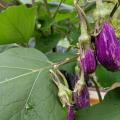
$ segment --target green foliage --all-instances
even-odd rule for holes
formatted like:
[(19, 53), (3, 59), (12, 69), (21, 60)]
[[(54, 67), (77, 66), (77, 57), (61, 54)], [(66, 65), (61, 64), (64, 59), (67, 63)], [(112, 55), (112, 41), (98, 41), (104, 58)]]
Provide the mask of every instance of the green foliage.
[(42, 51), (43, 52), (47, 52), (51, 50), (53, 50), (51, 49), (56, 47), (56, 45), (61, 37), (60, 34), (53, 34), (46, 36), (40, 36), (40, 35), (39, 33), (36, 37), (36, 48)]
[(36, 7), (30, 8), (28, 8), (23, 5), (21, 6), (15, 6), (7, 8), (6, 10), (0, 13), (0, 44), (18, 43), (27, 43), (32, 35), (33, 35), (34, 28), (35, 24), (36, 12)]
[(96, 72), (98, 79), (98, 80), (102, 87), (106, 88), (107, 87), (111, 87), (113, 83), (118, 82), (120, 82), (120, 72), (111, 72), (106, 70), (106, 69), (99, 65), (96, 71)]
[[(75, 66), (77, 62), (77, 58), (75, 58), (77, 52), (76, 50), (79, 36), (80, 36), (80, 27), (79, 22), (80, 22), (73, 4), (73, 0), (62, 0), (62, 4), (60, 0), (34, 0), (34, 4), (32, 0), (1, 0), (0, 3), (0, 120), (66, 120), (67, 112), (66, 108), (62, 108), (62, 106), (58, 98), (58, 90), (57, 88), (51, 79), (49, 70), (56, 64), (62, 64), (59, 69), (64, 71), (73, 75), (75, 72)], [(100, 104), (74, 113), (76, 114), (75, 120), (119, 120), (120, 116), (119, 114), (120, 100), (120, 87), (111, 91), (106, 95), (105, 100)], [(116, 82), (120, 82), (120, 73), (118, 72), (114, 73), (110, 72), (105, 69), (100, 65), (98, 65), (96, 72), (97, 77), (100, 84), (103, 88), (109, 87)], [(88, 24), (88, 28), (89, 34), (93, 34), (95, 27), (95, 20), (93, 16), (93, 13), (95, 9), (95, 2), (89, 2), (86, 0), (80, 0), (79, 3), (85, 12)], [(70, 42), (70, 47), (66, 52), (62, 53), (58, 53), (56, 49), (59, 41), (65, 39)], [(115, 15), (111, 20), (112, 23), (115, 28), (118, 38), (120, 38), (120, 31), (119, 8)], [(35, 48), (29, 48), (28, 41), (31, 45), (30, 40), (34, 40)], [(110, 4), (106, 3), (107, 8), (111, 11), (115, 4)], [(74, 58), (76, 59), (66, 64), (63, 64), (66, 60)]]
[(58, 120), (62, 120), (66, 118), (65, 112), (66, 110), (62, 108), (62, 107), (57, 99), (57, 93), (56, 88), (53, 83), (49, 76), (49, 70), (51, 67), (51, 63), (43, 53), (34, 49), (22, 48), (15, 48), (2, 53), (0, 56), (1, 61), (0, 62), (0, 75), (1, 73), (0, 82), (0, 97), (1, 95), (0, 104), (0, 119), (3, 120), (9, 120), (7, 119), (14, 120), (41, 120), (54, 120), (52, 119)]

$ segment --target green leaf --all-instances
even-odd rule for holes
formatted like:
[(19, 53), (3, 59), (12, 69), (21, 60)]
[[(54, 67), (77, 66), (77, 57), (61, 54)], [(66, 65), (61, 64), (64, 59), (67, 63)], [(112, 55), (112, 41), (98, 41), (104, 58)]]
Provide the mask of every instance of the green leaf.
[(73, 12), (69, 13), (58, 13), (56, 17), (55, 18), (55, 22), (60, 22), (67, 19), (73, 19), (74, 18), (76, 14)]
[(0, 45), (0, 53), (1, 53), (7, 50), (12, 48), (19, 47), (17, 44), (9, 44), (5, 45)]
[(78, 41), (80, 34), (80, 32), (78, 28), (73, 27), (71, 31), (70, 32), (69, 36), (69, 40), (71, 44), (76, 45)]
[(52, 48), (56, 47), (56, 45), (60, 39), (61, 37), (61, 35), (56, 33), (53, 34), (45, 36), (42, 36), (38, 35), (40, 34), (36, 35), (36, 48), (42, 51), (43, 52), (47, 52), (51, 50), (52, 50)]
[(100, 104), (83, 110), (80, 110), (78, 113), (77, 111), (76, 118), (75, 120), (119, 120), (120, 118), (120, 88), (116, 88), (118, 89), (115, 89), (109, 92), (105, 98), (105, 100)]
[(96, 74), (98, 78), (98, 81), (102, 87), (111, 87), (112, 84), (116, 82), (120, 82), (120, 72), (111, 72), (107, 70), (101, 66), (100, 65), (97, 67)]
[[(75, 55), (71, 53), (51, 53), (47, 55), (50, 61), (54, 62), (55, 63), (64, 61), (66, 59), (75, 57)], [(69, 63), (68, 63), (60, 66), (60, 70), (64, 70), (70, 73), (73, 73), (75, 70), (76, 61), (74, 61)]]
[(54, 120), (52, 119), (59, 120), (65, 120), (66, 118), (66, 109), (62, 108), (57, 98), (57, 91), (56, 87), (52, 81), (49, 77), (49, 70), (51, 67), (51, 63), (43, 53), (34, 49), (24, 48), (14, 48), (0, 54), (0, 119), (3, 120)]
[(0, 14), (0, 44), (18, 43), (24, 43), (28, 42), (31, 37), (32, 37), (34, 30), (36, 14), (36, 7), (28, 8), (26, 6), (22, 5), (20, 6), (15, 6), (7, 8), (6, 10), (1, 13)]

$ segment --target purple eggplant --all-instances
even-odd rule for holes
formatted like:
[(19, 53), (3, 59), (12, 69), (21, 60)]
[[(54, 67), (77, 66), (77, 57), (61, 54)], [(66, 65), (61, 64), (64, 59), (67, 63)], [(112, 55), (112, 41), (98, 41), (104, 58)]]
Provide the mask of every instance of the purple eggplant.
[(83, 70), (85, 74), (90, 74), (94, 72), (95, 72), (96, 68), (96, 59), (94, 53), (91, 49), (91, 48), (88, 47), (85, 52), (83, 56), (83, 53), (80, 54), (80, 63), (81, 67)]
[(115, 34), (115, 32), (113, 28), (110, 24), (106, 22), (105, 24), (104, 22), (104, 24), (101, 31), (98, 36), (97, 36), (95, 41), (96, 51), (96, 55), (98, 60), (107, 70), (112, 71), (119, 71), (120, 69), (120, 44)]
[(68, 111), (67, 116), (67, 120), (74, 120), (74, 113), (73, 106), (68, 106)]
[(76, 93), (78, 92), (74, 93), (74, 97), (75, 107), (78, 108), (85, 108), (89, 106), (90, 106), (90, 101), (88, 89), (86, 85), (84, 85), (83, 89), (80, 94)]

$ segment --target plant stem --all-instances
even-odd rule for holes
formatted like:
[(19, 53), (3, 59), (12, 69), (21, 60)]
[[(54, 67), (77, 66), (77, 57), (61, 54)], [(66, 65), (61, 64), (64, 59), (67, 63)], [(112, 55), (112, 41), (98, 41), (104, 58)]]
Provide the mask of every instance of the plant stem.
[[(56, 85), (59, 86), (60, 82), (61, 84), (59, 77), (61, 77), (63, 81), (65, 86), (68, 88), (69, 88), (69, 86), (65, 77), (58, 69), (52, 70), (53, 69), (50, 70), (51, 76), (51, 77)], [(58, 75), (59, 75), (59, 76), (58, 77)]]
[(54, 64), (53, 66), (56, 68), (57, 68), (62, 65), (75, 61), (76, 61), (76, 60), (78, 56), (77, 56), (70, 58), (66, 58), (65, 60)]
[(78, 3), (78, 0), (74, 0), (74, 5), (78, 14), (78, 16), (80, 20), (81, 23), (79, 24), (84, 25), (84, 26), (87, 31), (87, 20), (84, 12), (81, 8)]
[(44, 0), (44, 3), (48, 14), (51, 18), (51, 13), (50, 13), (47, 0)]
[(65, 77), (58, 69), (57, 72), (61, 77), (63, 80), (66, 87), (69, 88), (69, 86)]
[(98, 96), (100, 102), (102, 102), (102, 97), (100, 91), (99, 86), (97, 82), (93, 77), (92, 79), (91, 79), (95, 86)]
[(115, 4), (115, 5), (110, 14), (110, 17), (114, 17), (113, 16), (118, 8), (119, 8), (120, 4), (120, 0), (119, 1), (119, 2)]
[(56, 16), (61, 5), (65, 0), (61, 0), (53, 16), (54, 20)]
[(51, 69), (50, 71), (52, 79), (53, 79), (54, 83), (58, 86), (60, 83), (60, 81), (56, 73)]

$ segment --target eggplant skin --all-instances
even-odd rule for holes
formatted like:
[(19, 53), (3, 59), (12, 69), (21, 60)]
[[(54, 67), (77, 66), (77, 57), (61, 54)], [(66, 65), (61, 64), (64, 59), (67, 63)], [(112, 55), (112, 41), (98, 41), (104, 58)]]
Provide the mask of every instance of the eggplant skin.
[(102, 29), (98, 36), (96, 37), (95, 44), (96, 49), (95, 52), (97, 58), (100, 63), (108, 70), (113, 72), (115, 71), (119, 71), (120, 69), (120, 44), (115, 34), (115, 32), (112, 26), (107, 22), (106, 21), (103, 25)]
[(85, 108), (86, 108), (90, 106), (90, 99), (88, 90), (87, 85), (85, 85), (82, 90), (80, 94), (79, 95), (76, 93), (74, 93), (73, 98), (74, 96), (75, 108), (77, 109), (82, 108), (80, 109)]
[(88, 47), (86, 51), (85, 52), (84, 57), (81, 57), (80, 59), (80, 63), (81, 67), (83, 70), (85, 74), (90, 74), (94, 72), (95, 72), (96, 68), (96, 59), (94, 53), (91, 49), (91, 48)]
[(68, 109), (67, 120), (74, 120), (74, 113), (73, 106), (68, 106)]

